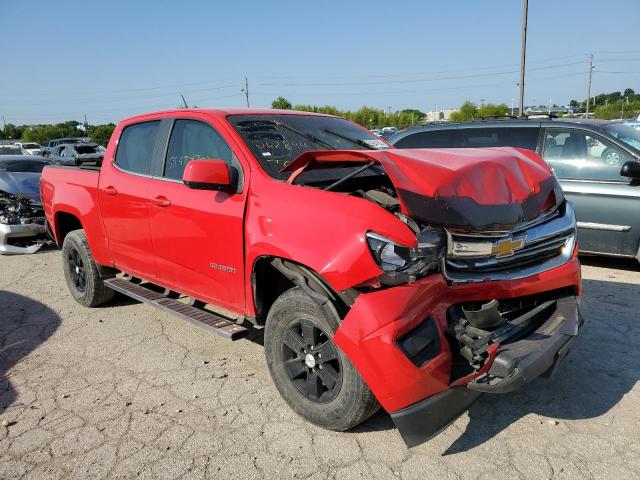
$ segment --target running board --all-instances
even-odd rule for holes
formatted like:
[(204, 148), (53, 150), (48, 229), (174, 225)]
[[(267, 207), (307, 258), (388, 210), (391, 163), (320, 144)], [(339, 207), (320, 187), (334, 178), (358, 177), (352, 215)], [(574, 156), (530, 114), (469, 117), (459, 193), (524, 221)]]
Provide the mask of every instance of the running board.
[(229, 339), (234, 340), (244, 332), (248, 330), (244, 326), (238, 325), (229, 319), (223, 317), (167, 297), (162, 294), (121, 278), (104, 279), (105, 286), (141, 302), (149, 304), (160, 309), (178, 316), (190, 322), (199, 327), (222, 336)]

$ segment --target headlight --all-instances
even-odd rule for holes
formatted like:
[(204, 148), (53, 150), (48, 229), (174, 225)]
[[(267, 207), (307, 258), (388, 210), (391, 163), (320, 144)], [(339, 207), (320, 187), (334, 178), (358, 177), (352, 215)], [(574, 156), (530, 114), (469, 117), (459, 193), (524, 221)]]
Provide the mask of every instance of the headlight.
[(446, 243), (446, 235), (442, 229), (429, 227), (417, 233), (417, 248), (401, 245), (383, 236), (373, 232), (368, 232), (366, 236), (369, 248), (376, 262), (385, 273), (380, 279), (382, 283), (394, 285), (404, 283), (412, 282), (437, 268), (442, 258)]

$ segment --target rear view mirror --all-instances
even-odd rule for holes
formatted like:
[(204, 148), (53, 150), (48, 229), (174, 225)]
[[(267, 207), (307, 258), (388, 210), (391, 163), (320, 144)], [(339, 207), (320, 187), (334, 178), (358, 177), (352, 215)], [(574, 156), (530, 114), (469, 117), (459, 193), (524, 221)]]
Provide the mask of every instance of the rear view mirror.
[(186, 166), (183, 175), (183, 183), (193, 189), (212, 190), (223, 191), (231, 193), (235, 193), (237, 186), (237, 174), (224, 160), (218, 159), (195, 159), (189, 161)]
[(635, 179), (640, 179), (640, 161), (628, 161), (623, 164), (620, 173), (621, 176), (629, 177)]

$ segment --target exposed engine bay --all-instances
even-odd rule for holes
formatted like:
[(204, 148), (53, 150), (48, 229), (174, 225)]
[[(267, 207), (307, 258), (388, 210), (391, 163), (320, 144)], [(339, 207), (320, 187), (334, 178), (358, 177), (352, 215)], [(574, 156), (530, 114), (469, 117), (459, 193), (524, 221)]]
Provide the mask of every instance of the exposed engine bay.
[(0, 254), (27, 254), (34, 253), (48, 242), (46, 232), (44, 210), (38, 201), (20, 196), (0, 191)]

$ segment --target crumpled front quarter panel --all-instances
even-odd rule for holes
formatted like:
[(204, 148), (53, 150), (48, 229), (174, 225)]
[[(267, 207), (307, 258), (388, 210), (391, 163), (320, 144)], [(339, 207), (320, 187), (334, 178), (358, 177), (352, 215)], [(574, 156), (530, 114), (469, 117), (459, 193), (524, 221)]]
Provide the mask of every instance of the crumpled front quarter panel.
[(380, 207), (366, 200), (340, 193), (324, 191), (309, 187), (290, 185), (266, 177), (257, 171), (251, 182), (246, 218), (247, 265), (252, 265), (257, 257), (268, 255), (286, 258), (304, 265), (318, 272), (334, 290), (341, 291), (377, 276), (382, 273), (369, 251), (365, 236), (369, 229), (408, 246), (415, 246), (416, 238), (412, 231), (398, 219)]

